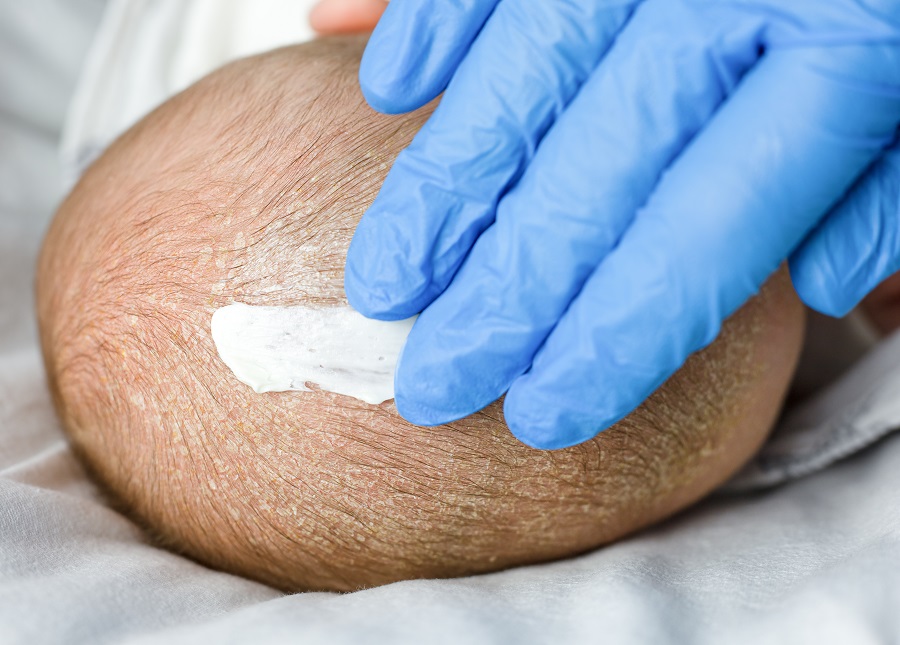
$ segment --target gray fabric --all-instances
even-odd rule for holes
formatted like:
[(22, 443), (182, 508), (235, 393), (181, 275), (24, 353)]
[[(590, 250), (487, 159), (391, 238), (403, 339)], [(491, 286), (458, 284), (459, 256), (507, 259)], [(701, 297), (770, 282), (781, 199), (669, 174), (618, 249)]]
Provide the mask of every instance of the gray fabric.
[(900, 545), (900, 439), (897, 435), (823, 472), (762, 494), (709, 500), (673, 521), (616, 545), (571, 560), (459, 580), (406, 582), (351, 594), (304, 594), (285, 597), (266, 587), (208, 569), (147, 545), (135, 527), (105, 505), (70, 453), (51, 415), (37, 354), (26, 352), (0, 359), (0, 640), (5, 643), (280, 643), (428, 642), (465, 643), (643, 642), (652, 643), (879, 643), (900, 641), (900, 578), (897, 573)]
[[(650, 643), (900, 643), (900, 510), (900, 436), (892, 436), (821, 472), (764, 492), (711, 499), (665, 524), (619, 544), (571, 560), (459, 580), (406, 582), (351, 594), (307, 594), (285, 596), (265, 586), (214, 571), (149, 545), (135, 526), (106, 504), (72, 455), (52, 413), (36, 341), (32, 296), (33, 264), (40, 238), (59, 196), (59, 171), (54, 154), (65, 103), (102, 4), (85, 0), (0, 0), (0, 643), (296, 643), (410, 642), (475, 643), (645, 642)], [(869, 428), (852, 449), (859, 450), (895, 419), (896, 338), (873, 352), (875, 367), (859, 366), (867, 376), (841, 382), (790, 418), (756, 463), (815, 463), (816, 455), (844, 456), (843, 451), (809, 449), (822, 437)], [(759, 468), (768, 473), (765, 485), (814, 470)], [(808, 438), (785, 452), (791, 428)]]

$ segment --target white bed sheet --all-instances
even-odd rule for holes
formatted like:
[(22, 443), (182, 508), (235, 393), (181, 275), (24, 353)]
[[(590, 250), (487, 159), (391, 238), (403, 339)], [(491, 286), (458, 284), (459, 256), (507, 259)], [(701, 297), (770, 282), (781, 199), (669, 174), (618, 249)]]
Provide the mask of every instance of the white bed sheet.
[[(60, 195), (60, 172), (55, 153), (66, 103), (102, 7), (100, 1), (0, 0), (0, 643), (236, 643), (467, 642), (875, 643), (900, 642), (900, 438), (896, 434), (825, 470), (767, 492), (711, 499), (676, 519), (622, 543), (572, 560), (459, 580), (406, 582), (345, 595), (316, 593), (285, 596), (265, 586), (211, 570), (149, 545), (135, 526), (105, 504), (72, 455), (53, 415), (37, 347), (31, 290), (33, 264), (43, 230)], [(827, 463), (795, 459), (804, 452), (786, 449), (793, 434), (804, 445), (802, 428), (818, 427), (823, 414), (834, 421), (832, 437), (860, 427), (870, 428), (864, 444), (880, 438), (893, 417), (866, 412), (848, 416), (840, 384), (824, 403), (795, 414), (797, 433), (786, 432), (754, 466), (768, 483), (811, 472)], [(892, 403), (889, 364), (878, 360), (867, 372), (882, 411)]]

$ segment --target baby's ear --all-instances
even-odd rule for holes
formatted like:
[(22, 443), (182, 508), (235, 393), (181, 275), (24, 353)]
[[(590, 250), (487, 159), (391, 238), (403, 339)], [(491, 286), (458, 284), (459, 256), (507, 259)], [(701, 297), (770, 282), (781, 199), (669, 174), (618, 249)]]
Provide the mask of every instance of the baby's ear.
[(312, 28), (320, 35), (339, 35), (369, 32), (373, 30), (387, 6), (387, 0), (321, 0), (310, 12), (309, 21)]

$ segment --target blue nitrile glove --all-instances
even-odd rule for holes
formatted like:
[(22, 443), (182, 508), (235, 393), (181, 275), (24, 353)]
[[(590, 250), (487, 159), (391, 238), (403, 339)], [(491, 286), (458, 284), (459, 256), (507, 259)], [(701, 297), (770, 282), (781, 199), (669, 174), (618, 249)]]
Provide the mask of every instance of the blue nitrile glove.
[(447, 88), (440, 106), (409, 148), (401, 154), (355, 235), (348, 255), (345, 284), (350, 303), (366, 316), (398, 320), (424, 309), (401, 356), (395, 380), (397, 410), (411, 422), (430, 426), (469, 415), (506, 393), (505, 417), (515, 436), (534, 447), (559, 448), (584, 441), (629, 413), (696, 351), (714, 340), (722, 324), (789, 255), (796, 286), (804, 301), (825, 312), (843, 314), (882, 278), (900, 267), (900, 152), (892, 146), (900, 115), (900, 0), (557, 0), (392, 0), (371, 40), (360, 69), (364, 94), (375, 108), (392, 113), (416, 108)]

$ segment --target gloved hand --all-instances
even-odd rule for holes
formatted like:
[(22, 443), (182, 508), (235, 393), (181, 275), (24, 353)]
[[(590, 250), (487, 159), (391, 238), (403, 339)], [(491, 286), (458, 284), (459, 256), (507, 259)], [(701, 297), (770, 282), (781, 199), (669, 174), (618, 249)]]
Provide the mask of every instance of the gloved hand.
[(359, 71), (365, 97), (378, 110), (394, 113), (414, 109), (447, 89), (436, 112), (395, 165), (355, 234), (347, 259), (345, 285), (350, 304), (369, 317), (397, 320), (422, 311), (398, 364), (395, 385), (397, 410), (411, 422), (430, 426), (466, 416), (506, 393), (506, 422), (517, 437), (536, 448), (560, 448), (584, 441), (629, 413), (696, 351), (714, 340), (722, 324), (789, 255), (796, 288), (807, 304), (827, 313), (842, 315), (882, 278), (900, 268), (900, 151), (893, 143), (900, 116), (900, 3), (895, 0), (596, 0), (540, 2), (525, 0), (392, 0), (372, 37)]

